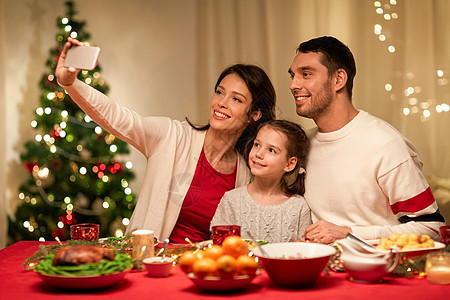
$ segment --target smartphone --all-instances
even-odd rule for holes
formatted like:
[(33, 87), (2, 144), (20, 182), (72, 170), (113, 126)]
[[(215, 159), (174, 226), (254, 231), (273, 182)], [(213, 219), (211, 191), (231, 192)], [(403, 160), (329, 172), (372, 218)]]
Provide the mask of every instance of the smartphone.
[(72, 46), (68, 51), (66, 59), (64, 65), (66, 67), (73, 67), (77, 69), (86, 70), (93, 70), (97, 64), (97, 60), (99, 55), (100, 49), (99, 47), (85, 46)]

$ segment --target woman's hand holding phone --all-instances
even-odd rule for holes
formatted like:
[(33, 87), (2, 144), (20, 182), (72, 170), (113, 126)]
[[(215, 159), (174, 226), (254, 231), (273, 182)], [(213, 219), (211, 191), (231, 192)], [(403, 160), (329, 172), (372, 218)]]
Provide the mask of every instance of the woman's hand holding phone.
[(68, 37), (68, 39), (64, 46), (64, 47), (60, 54), (55, 72), (56, 78), (57, 76), (58, 82), (62, 85), (72, 85), (76, 78), (80, 70), (73, 67), (65, 67), (65, 63), (69, 49), (73, 46), (84, 46), (84, 43), (72, 38)]

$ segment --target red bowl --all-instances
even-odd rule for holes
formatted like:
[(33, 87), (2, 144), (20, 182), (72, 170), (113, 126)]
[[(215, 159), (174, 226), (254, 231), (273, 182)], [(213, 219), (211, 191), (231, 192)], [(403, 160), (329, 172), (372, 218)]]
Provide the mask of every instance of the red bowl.
[(273, 243), (260, 246), (267, 254), (267, 256), (262, 254), (261, 249), (257, 248), (253, 249), (253, 253), (258, 257), (272, 282), (278, 286), (292, 288), (299, 288), (312, 286), (326, 266), (331, 256), (337, 252), (334, 247), (322, 244), (299, 242), (291, 242), (289, 243)]

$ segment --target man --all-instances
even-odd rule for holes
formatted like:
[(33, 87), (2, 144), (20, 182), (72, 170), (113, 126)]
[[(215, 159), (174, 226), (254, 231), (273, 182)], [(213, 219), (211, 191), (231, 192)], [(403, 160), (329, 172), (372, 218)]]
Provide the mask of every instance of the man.
[(305, 239), (316, 242), (329, 243), (344, 237), (351, 232), (365, 239), (375, 239), (395, 232), (406, 233), (426, 234), (435, 239), (439, 239), (439, 228), (444, 222), (429, 186), (421, 171), (422, 161), (413, 145), (389, 124), (361, 110), (357, 110), (352, 103), (352, 95), (353, 81), (356, 71), (355, 61), (348, 47), (335, 38), (326, 36), (313, 39), (301, 44), (289, 70), (292, 80), (290, 88), (295, 99), (297, 114), (314, 120), (317, 126), (310, 134), (311, 148), (307, 163), (306, 190), (305, 197), (311, 209), (313, 223), (305, 230)]

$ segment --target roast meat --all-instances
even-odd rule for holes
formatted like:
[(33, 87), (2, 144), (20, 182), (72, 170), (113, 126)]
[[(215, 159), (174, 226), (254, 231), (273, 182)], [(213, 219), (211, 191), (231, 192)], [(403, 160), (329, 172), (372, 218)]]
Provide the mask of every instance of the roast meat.
[(110, 249), (104, 247), (91, 245), (78, 245), (74, 246), (68, 246), (60, 248), (55, 255), (53, 261), (53, 266), (75, 266), (87, 263), (97, 263), (104, 259), (112, 261), (115, 259), (114, 251)]

